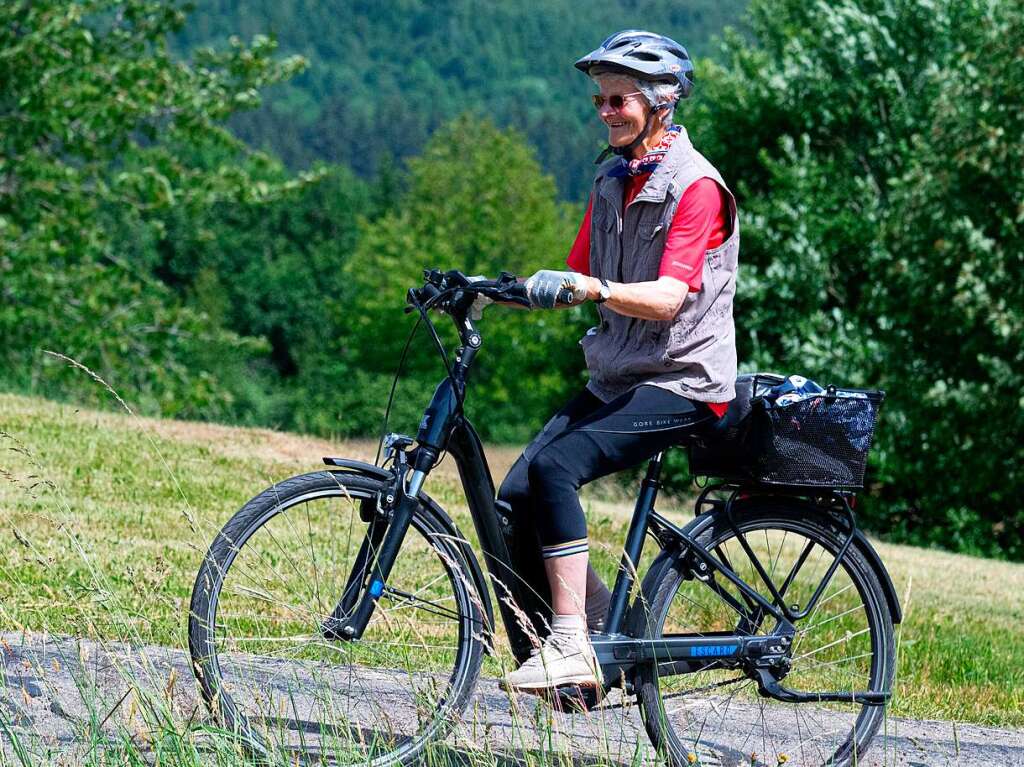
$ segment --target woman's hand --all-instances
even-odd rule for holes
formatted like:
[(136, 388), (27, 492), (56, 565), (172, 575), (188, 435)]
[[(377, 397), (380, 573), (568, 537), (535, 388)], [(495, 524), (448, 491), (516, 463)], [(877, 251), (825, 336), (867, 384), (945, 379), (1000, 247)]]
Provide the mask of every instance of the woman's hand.
[(584, 275), (570, 271), (540, 270), (526, 280), (525, 286), (532, 308), (554, 308), (558, 305), (565, 306), (573, 306), (583, 302), (588, 298), (590, 279)]
[[(688, 293), (688, 284), (671, 277), (661, 277), (656, 280), (634, 283), (609, 283), (611, 293), (604, 306), (622, 315), (648, 320), (671, 321), (680, 311)], [(588, 299), (595, 300), (600, 297), (601, 284), (598, 279), (570, 271), (541, 270), (526, 280), (525, 287), (533, 308), (552, 308), (574, 306)]]

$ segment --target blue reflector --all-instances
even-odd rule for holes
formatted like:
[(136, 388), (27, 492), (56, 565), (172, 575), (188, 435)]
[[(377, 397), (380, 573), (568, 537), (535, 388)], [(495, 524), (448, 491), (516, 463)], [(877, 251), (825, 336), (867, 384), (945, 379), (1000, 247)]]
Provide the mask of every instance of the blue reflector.
[(382, 593), (384, 588), (384, 582), (378, 579), (372, 582), (369, 590), (371, 595), (375, 598), (379, 597)]

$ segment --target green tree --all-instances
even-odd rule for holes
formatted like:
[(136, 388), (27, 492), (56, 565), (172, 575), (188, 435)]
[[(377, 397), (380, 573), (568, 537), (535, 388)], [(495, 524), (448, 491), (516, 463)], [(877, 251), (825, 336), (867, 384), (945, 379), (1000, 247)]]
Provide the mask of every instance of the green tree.
[(284, 50), (303, 54), (311, 61), (307, 72), (269, 93), (266, 106), (232, 120), (233, 130), (255, 146), (270, 148), (293, 167), (304, 167), (314, 159), (341, 163), (370, 178), (382, 157), (410, 158), (421, 152), (433, 133), (456, 115), (469, 110), (523, 133), (538, 150), (542, 168), (554, 176), (564, 198), (581, 201), (590, 189), (593, 160), (603, 146), (603, 135), (589, 103), (587, 79), (572, 67), (573, 60), (594, 48), (614, 31), (641, 26), (675, 37), (697, 55), (712, 50), (712, 35), (738, 19), (748, 0), (612, 0), (584, 3), (573, 0), (504, 0), (498, 4), (470, 0), (403, 0), (385, 3), (362, 0), (205, 0), (177, 39), (185, 50), (241, 32), (272, 31)]
[[(186, 10), (180, 3), (149, 0), (30, 0), (0, 5), (0, 292), (0, 365), (6, 385), (65, 395), (72, 387), (98, 398), (97, 389), (64, 365), (47, 364), (39, 349), (52, 348), (79, 360), (150, 408), (169, 414), (216, 414), (229, 408), (236, 369), (255, 344), (213, 325), (205, 315), (187, 307), (151, 273), (139, 242), (159, 242), (168, 210), (188, 215), (218, 201), (270, 199), (302, 179), (270, 184), (248, 170), (271, 161), (252, 154), (222, 127), (228, 115), (259, 103), (257, 88), (285, 79), (301, 69), (301, 59), (272, 60), (273, 43), (258, 37), (250, 48), (234, 40), (226, 51), (197, 50), (193, 61), (175, 61), (167, 51), (166, 35), (181, 28)], [(201, 151), (220, 158), (210, 167), (187, 161)], [(114, 236), (127, 231), (137, 239), (128, 243)]]
[[(305, 389), (323, 376), (324, 355), (338, 330), (329, 319), (346, 286), (342, 266), (356, 245), (360, 219), (378, 216), (378, 202), (373, 199), (373, 190), (340, 165), (320, 169), (317, 180), (282, 194), (277, 199), (254, 203), (220, 202), (194, 214), (175, 209), (166, 220), (165, 233), (152, 250), (156, 259), (153, 269), (191, 307), (206, 314), (216, 324), (238, 334), (264, 338), (269, 349), (266, 356), (249, 355), (246, 361), (249, 396), (237, 400), (230, 416), (233, 420), (285, 428), (313, 429)], [(268, 183), (286, 184), (287, 174), (279, 167)], [(338, 425), (318, 424), (329, 431)]]
[(875, 455), (872, 492), (878, 499), (860, 512), (871, 527), (916, 542), (930, 542), (974, 552), (1024, 557), (1024, 515), (1006, 503), (1024, 490), (1019, 434), (1023, 433), (1021, 380), (1021, 171), (1024, 148), (1020, 105), (1024, 71), (1024, 27), (1019, 4), (1000, 0), (850, 0), (811, 2), (757, 0), (751, 8), (755, 47), (732, 35), (723, 42), (721, 67), (712, 67), (702, 82), (704, 94), (689, 122), (699, 145), (740, 192), (744, 239), (738, 310), (742, 358), (747, 367), (802, 372), (824, 381), (888, 389)]
[[(892, 487), (901, 489), (912, 504), (911, 517), (892, 520), (916, 538), (964, 549), (1024, 558), (1024, 512), (1017, 503), (1024, 488), (1024, 272), (1024, 62), (1024, 7), (1007, 2), (979, 4), (980, 14), (963, 32), (950, 62), (934, 75), (943, 82), (928, 125), (913, 138), (905, 172), (891, 184), (894, 215), (886, 219), (882, 235), (891, 245), (893, 256), (885, 265), (886, 295), (877, 303), (894, 382), (902, 389), (896, 400), (910, 428), (892, 430)], [(943, 524), (934, 524), (933, 511), (944, 511)]]
[[(324, 392), (325, 405), (343, 414), (345, 427), (363, 433), (376, 431), (394, 370), (413, 320), (402, 313), (406, 289), (423, 283), (423, 268), (459, 269), (468, 274), (495, 276), (503, 270), (527, 276), (537, 269), (562, 265), (581, 211), (558, 203), (553, 178), (542, 173), (533, 152), (518, 133), (500, 131), (488, 122), (466, 115), (436, 132), (420, 157), (410, 160), (408, 185), (395, 210), (365, 225), (356, 251), (346, 264), (347, 288), (336, 307), (335, 324), (342, 329), (334, 358), (351, 372), (349, 396), (336, 390)], [(581, 382), (582, 355), (575, 344), (591, 316), (585, 308), (561, 312), (526, 312), (507, 307), (490, 307), (481, 323), (485, 344), (474, 373), (468, 407), (481, 431), (491, 439), (525, 440)], [(425, 332), (411, 347), (405, 379), (396, 410), (396, 424), (411, 430), (443, 370)], [(450, 343), (454, 338), (444, 317), (436, 318)]]

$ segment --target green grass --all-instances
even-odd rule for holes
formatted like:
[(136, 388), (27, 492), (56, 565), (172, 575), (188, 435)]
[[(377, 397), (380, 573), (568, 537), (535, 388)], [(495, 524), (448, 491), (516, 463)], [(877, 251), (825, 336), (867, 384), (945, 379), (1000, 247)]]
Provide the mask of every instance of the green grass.
[[(66, 634), (184, 646), (184, 618), (194, 575), (215, 532), (246, 500), (275, 481), (319, 467), (322, 454), (349, 455), (372, 459), (375, 443), (360, 441), (341, 444), (269, 431), (136, 418), (10, 395), (0, 395), (0, 569), (0, 608), (6, 626)], [(893, 715), (954, 720), (1002, 726), (1024, 726), (1024, 565), (879, 543), (878, 547), (903, 600), (907, 618), (900, 630), (900, 655)], [(612, 573), (631, 510), (630, 500), (592, 493), (586, 496), (596, 564), (605, 575)], [(450, 459), (431, 478), (427, 488), (468, 534), (472, 527)], [(688, 502), (663, 500), (658, 508), (681, 524), (690, 514)], [(490, 453), (498, 480), (516, 451), (503, 447)]]

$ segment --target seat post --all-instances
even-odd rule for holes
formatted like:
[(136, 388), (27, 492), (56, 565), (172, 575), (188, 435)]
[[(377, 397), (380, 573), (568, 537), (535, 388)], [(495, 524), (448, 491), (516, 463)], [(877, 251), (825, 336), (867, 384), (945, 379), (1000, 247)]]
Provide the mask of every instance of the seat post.
[(605, 629), (606, 633), (613, 634), (621, 633), (627, 600), (636, 579), (636, 570), (641, 555), (650, 517), (660, 486), (663, 452), (659, 452), (650, 460), (635, 507), (630, 525), (611, 598)]

